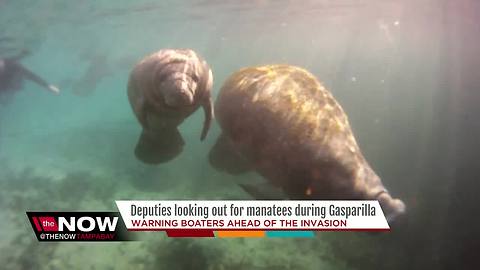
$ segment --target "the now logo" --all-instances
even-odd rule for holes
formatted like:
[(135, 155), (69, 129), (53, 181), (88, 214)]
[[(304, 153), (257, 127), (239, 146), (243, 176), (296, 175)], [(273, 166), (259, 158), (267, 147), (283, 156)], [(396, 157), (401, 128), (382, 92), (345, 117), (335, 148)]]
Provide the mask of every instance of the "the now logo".
[(118, 221), (118, 217), (97, 217), (94, 219), (93, 217), (85, 216), (86, 217), (81, 217), (77, 219), (76, 217), (70, 217), (68, 221), (66, 217), (58, 217), (58, 231), (65, 231), (65, 227), (70, 232), (78, 230), (84, 232), (90, 232), (98, 228), (99, 231), (104, 232), (106, 231), (108, 226), (108, 231), (115, 231), (116, 226)]
[(26, 212), (33, 229), (39, 241), (115, 241), (130, 240), (127, 230), (119, 212)]

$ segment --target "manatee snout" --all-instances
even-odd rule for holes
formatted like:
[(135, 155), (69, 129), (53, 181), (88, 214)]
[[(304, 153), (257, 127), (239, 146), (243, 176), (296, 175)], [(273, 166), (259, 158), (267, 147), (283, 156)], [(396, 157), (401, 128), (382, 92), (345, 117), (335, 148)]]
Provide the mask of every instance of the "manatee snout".
[(185, 78), (176, 78), (174, 77), (165, 81), (161, 86), (161, 90), (163, 94), (165, 102), (168, 106), (175, 107), (180, 107), (193, 105), (194, 101), (194, 96), (196, 85), (193, 81)]
[(396, 199), (392, 198), (390, 194), (386, 192), (382, 192), (377, 198), (381, 206), (386, 218), (388, 223), (390, 224), (396, 222), (400, 218), (405, 215), (406, 211), (406, 207), (404, 203), (399, 199)]

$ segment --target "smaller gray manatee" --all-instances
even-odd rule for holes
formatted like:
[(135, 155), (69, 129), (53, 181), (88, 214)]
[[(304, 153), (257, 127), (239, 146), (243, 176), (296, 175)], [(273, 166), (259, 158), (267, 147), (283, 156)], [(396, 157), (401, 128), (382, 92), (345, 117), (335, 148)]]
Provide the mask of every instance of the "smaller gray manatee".
[(131, 72), (128, 84), (128, 96), (130, 104), (138, 120), (142, 126), (143, 130), (135, 150), (136, 157), (146, 163), (156, 164), (169, 161), (179, 155), (183, 148), (184, 142), (178, 130), (178, 126), (189, 116), (195, 112), (200, 106), (204, 109), (205, 119), (200, 139), (205, 139), (214, 117), (214, 112), (211, 95), (213, 80), (212, 72), (205, 60), (192, 50), (188, 49), (164, 49), (146, 57), (137, 64)]

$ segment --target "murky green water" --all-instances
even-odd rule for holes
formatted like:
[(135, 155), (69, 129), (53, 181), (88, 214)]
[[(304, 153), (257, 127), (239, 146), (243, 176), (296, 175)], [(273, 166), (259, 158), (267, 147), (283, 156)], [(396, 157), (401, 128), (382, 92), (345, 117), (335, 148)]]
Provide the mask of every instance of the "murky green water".
[[(7, 103), (0, 107), (0, 269), (263, 269), (431, 269), (441, 267), (448, 250), (444, 234), (455, 172), (451, 130), (462, 113), (451, 106), (458, 105), (450, 87), (460, 64), (454, 62), (463, 43), (457, 37), (464, 22), (445, 1), (272, 1), (268, 0), (110, 1), (0, 1), (0, 57), (12, 56), (23, 48), (32, 52), (20, 62), (62, 89), (61, 95), (55, 96), (29, 82)], [(408, 223), (390, 233), (374, 236), (361, 233), (318, 233), (316, 239), (172, 239), (161, 233), (139, 233), (143, 241), (127, 243), (37, 243), (24, 211), (73, 210), (116, 211), (114, 199), (251, 199), (236, 183), (262, 179), (254, 173), (236, 177), (215, 171), (208, 163), (207, 156), (219, 133), (219, 125), (214, 125), (205, 142), (199, 140), (203, 117), (200, 110), (184, 122), (180, 129), (186, 142), (182, 155), (169, 163), (153, 166), (143, 164), (134, 157), (133, 150), (141, 130), (128, 103), (126, 88), (129, 73), (134, 64), (146, 55), (162, 48), (192, 48), (207, 60), (214, 73), (214, 98), (227, 76), (241, 67), (274, 63), (289, 63), (307, 68), (327, 86), (345, 109), (362, 151), (391, 193), (405, 201), (409, 212)]]

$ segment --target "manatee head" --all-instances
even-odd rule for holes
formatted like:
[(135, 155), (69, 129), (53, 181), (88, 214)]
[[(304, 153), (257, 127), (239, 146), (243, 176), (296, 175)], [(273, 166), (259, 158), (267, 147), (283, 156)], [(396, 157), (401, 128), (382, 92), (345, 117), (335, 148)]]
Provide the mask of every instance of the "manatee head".
[(389, 224), (397, 223), (405, 216), (406, 210), (406, 205), (400, 199), (394, 198), (392, 196), (385, 187), (382, 182), (380, 178), (373, 170), (364, 159), (363, 162), (358, 163), (355, 175), (357, 177), (356, 182), (359, 186), (363, 186), (363, 194), (364, 199), (374, 200), (378, 200), (381, 207)]
[(404, 215), (406, 211), (406, 207), (404, 203), (399, 199), (392, 198), (390, 194), (386, 192), (382, 192), (376, 198), (380, 204), (387, 220), (390, 223), (394, 222), (398, 222), (398, 219)]
[(165, 102), (168, 106), (173, 107), (181, 107), (193, 105), (195, 92), (197, 87), (197, 83), (188, 75), (177, 72), (175, 72), (166, 77), (160, 84), (160, 88)]

